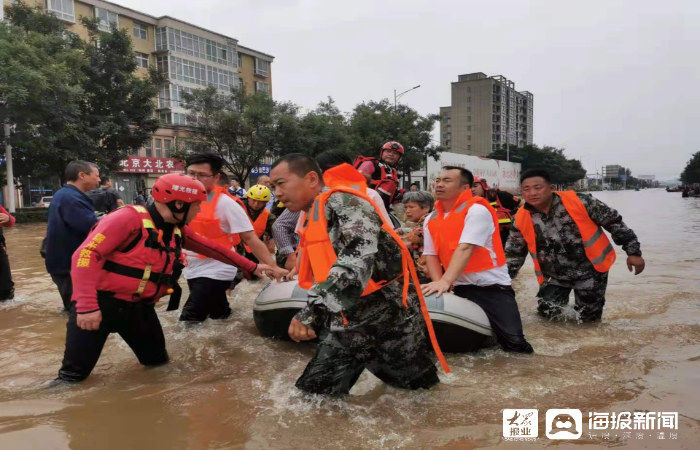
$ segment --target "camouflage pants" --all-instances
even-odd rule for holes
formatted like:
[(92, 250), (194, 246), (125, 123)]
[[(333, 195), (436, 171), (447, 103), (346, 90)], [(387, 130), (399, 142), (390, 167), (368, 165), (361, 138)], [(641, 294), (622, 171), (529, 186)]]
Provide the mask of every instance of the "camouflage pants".
[(578, 314), (580, 322), (592, 322), (601, 320), (604, 304), (608, 277), (608, 273), (593, 272), (589, 278), (572, 282), (565, 282), (545, 277), (546, 281), (542, 285), (537, 293), (538, 305), (538, 313), (545, 318), (553, 319), (561, 317), (563, 307), (569, 303), (569, 295), (573, 288), (575, 299), (574, 309)]
[(307, 392), (337, 396), (347, 394), (365, 368), (386, 383), (399, 388), (410, 389), (428, 388), (439, 382), (429, 343), (422, 328), (423, 324), (413, 316), (392, 327), (379, 323), (345, 331), (324, 331), (314, 356), (296, 383), (296, 387)]

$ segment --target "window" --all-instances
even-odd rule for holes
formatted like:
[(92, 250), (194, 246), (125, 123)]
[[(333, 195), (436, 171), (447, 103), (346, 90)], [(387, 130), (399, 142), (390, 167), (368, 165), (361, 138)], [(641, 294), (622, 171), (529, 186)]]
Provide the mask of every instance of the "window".
[(259, 92), (260, 91), (269, 93), (269, 85), (266, 83), (256, 81), (255, 84), (255, 92)]
[(471, 108), (469, 105), (467, 108), (467, 112), (471, 112)]
[(157, 138), (155, 140), (155, 157), (160, 158), (162, 157), (162, 147), (163, 139)]
[[(227, 44), (224, 44), (173, 28), (159, 28), (156, 32), (156, 49), (163, 50), (168, 49), (172, 51), (177, 52), (229, 66), (234, 66), (232, 54)], [(159, 32), (161, 36), (159, 39)]]
[(98, 25), (98, 29), (109, 32), (114, 26), (114, 28), (118, 27), (118, 14), (102, 8), (95, 8), (95, 16), (99, 21)]
[(172, 113), (172, 123), (176, 125), (187, 125), (188, 123), (187, 119), (185, 114), (181, 113)]
[(75, 22), (75, 17), (73, 0), (47, 0), (47, 9), (57, 17), (64, 20)]
[(144, 149), (146, 158), (147, 157), (152, 157), (152, 140), (149, 138), (144, 144)]
[(471, 135), (468, 135), (467, 137), (470, 142), (471, 140)]
[(467, 150), (471, 150), (471, 144), (468, 144), (467, 146)]
[(135, 56), (138, 67), (147, 68), (149, 67), (149, 55), (144, 53), (136, 52), (135, 51)]
[(467, 116), (467, 121), (470, 122), (471, 122), (472, 119), (471, 116)]
[(471, 102), (471, 97), (470, 95), (467, 99), (467, 102)]
[(165, 139), (164, 142), (164, 157), (169, 158), (171, 154), (171, 150), (172, 140), (170, 139)]
[(471, 125), (469, 126), (467, 126), (467, 131), (471, 131)]
[(265, 60), (263, 60), (259, 58), (255, 58), (255, 75), (266, 77), (268, 76), (269, 72), (269, 62)]
[(242, 67), (242, 55), (239, 51), (237, 54), (237, 65), (239, 68)]
[(144, 24), (139, 22), (134, 22), (134, 36), (141, 39), (148, 39), (148, 36), (147, 25)]
[(169, 124), (171, 123), (171, 119), (170, 114), (169, 112), (161, 112), (159, 115), (160, 122), (163, 124)]

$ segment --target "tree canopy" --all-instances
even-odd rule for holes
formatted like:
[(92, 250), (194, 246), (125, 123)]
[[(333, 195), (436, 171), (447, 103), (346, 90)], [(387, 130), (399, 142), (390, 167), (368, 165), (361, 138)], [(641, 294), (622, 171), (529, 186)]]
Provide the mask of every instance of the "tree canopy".
[[(510, 146), (510, 161), (521, 163), (523, 172), (530, 169), (546, 169), (550, 174), (554, 183), (559, 184), (571, 184), (585, 177), (586, 171), (582, 166), (579, 160), (567, 158), (564, 154), (564, 150), (549, 146), (539, 147), (536, 145), (529, 145), (524, 147), (519, 148), (515, 146)], [(506, 148), (504, 147), (490, 153), (487, 157), (502, 160), (506, 160)]]
[(694, 154), (688, 162), (686, 166), (680, 176), (681, 182), (687, 184), (691, 184), (700, 183), (700, 151)]

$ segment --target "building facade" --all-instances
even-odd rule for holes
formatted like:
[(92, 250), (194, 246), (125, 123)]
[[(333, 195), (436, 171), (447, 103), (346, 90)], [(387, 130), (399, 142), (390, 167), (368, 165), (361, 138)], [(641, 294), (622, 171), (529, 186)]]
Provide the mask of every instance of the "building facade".
[(491, 76), (478, 72), (458, 76), (458, 81), (451, 84), (451, 105), (440, 109), (440, 143), (451, 152), (481, 156), (485, 156), (504, 145), (514, 145), (520, 147), (533, 144), (533, 95), (526, 91), (515, 91), (515, 83), (500, 75)]
[[(167, 83), (161, 88), (157, 100), (157, 112), (161, 126), (137, 153), (135, 157), (162, 159), (161, 163), (166, 164), (171, 152), (188, 136), (187, 111), (184, 107), (183, 93), (211, 86), (223, 92), (229, 92), (230, 88), (243, 86), (247, 93), (262, 91), (272, 94), (271, 64), (275, 58), (271, 55), (239, 45), (237, 39), (167, 16), (156, 17), (106, 1), (98, 0), (23, 0), (26, 5), (39, 7), (53, 14), (64, 22), (68, 29), (84, 39), (88, 39), (88, 31), (80, 22), (80, 17), (94, 17), (100, 20), (99, 28), (107, 32), (114, 26), (127, 31), (131, 35), (139, 76), (148, 76), (148, 67), (159, 67), (167, 76)], [(158, 172), (140, 174), (139, 190), (152, 186)], [(11, 0), (3, 0), (4, 5), (13, 4)]]

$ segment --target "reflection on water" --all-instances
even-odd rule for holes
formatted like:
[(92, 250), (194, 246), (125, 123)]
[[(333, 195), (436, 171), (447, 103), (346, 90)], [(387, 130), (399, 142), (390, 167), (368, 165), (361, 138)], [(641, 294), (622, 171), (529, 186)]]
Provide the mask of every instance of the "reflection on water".
[[(37, 252), (45, 225), (20, 225), (6, 233), (17, 294), (14, 301), (0, 305), (0, 440), (0, 448), (112, 448), (196, 448), (245, 446), (258, 447), (349, 447), (521, 446), (501, 439), (501, 408), (538, 408), (542, 430), (545, 409), (573, 407), (586, 411), (677, 411), (681, 414), (677, 442), (663, 442), (652, 436), (643, 441), (583, 437), (582, 443), (611, 446), (630, 445), (655, 448), (664, 443), (691, 447), (698, 437), (699, 401), (697, 391), (700, 328), (698, 322), (700, 199), (688, 199), (658, 190), (595, 193), (618, 210), (640, 238), (648, 268), (637, 278), (628, 272), (621, 252), (611, 274), (603, 323), (591, 325), (548, 323), (535, 316), (536, 281), (529, 262), (515, 283), (527, 337), (537, 351), (535, 356), (511, 355), (493, 349), (475, 354), (447, 356), (453, 372), (441, 375), (442, 384), (430, 391), (410, 392), (389, 388), (365, 372), (347, 400), (328, 400), (304, 397), (292, 386), (312, 353), (312, 347), (259, 338), (252, 322), (252, 302), (262, 283), (242, 284), (231, 297), (234, 313), (228, 320), (187, 327), (177, 322), (178, 312), (166, 312), (164, 303), (158, 306), (172, 361), (163, 367), (144, 369), (117, 335), (111, 336), (91, 377), (79, 386), (48, 388), (45, 383), (54, 377), (62, 356), (66, 318), (60, 310), (61, 302)], [(534, 445), (550, 444), (543, 436)]]

